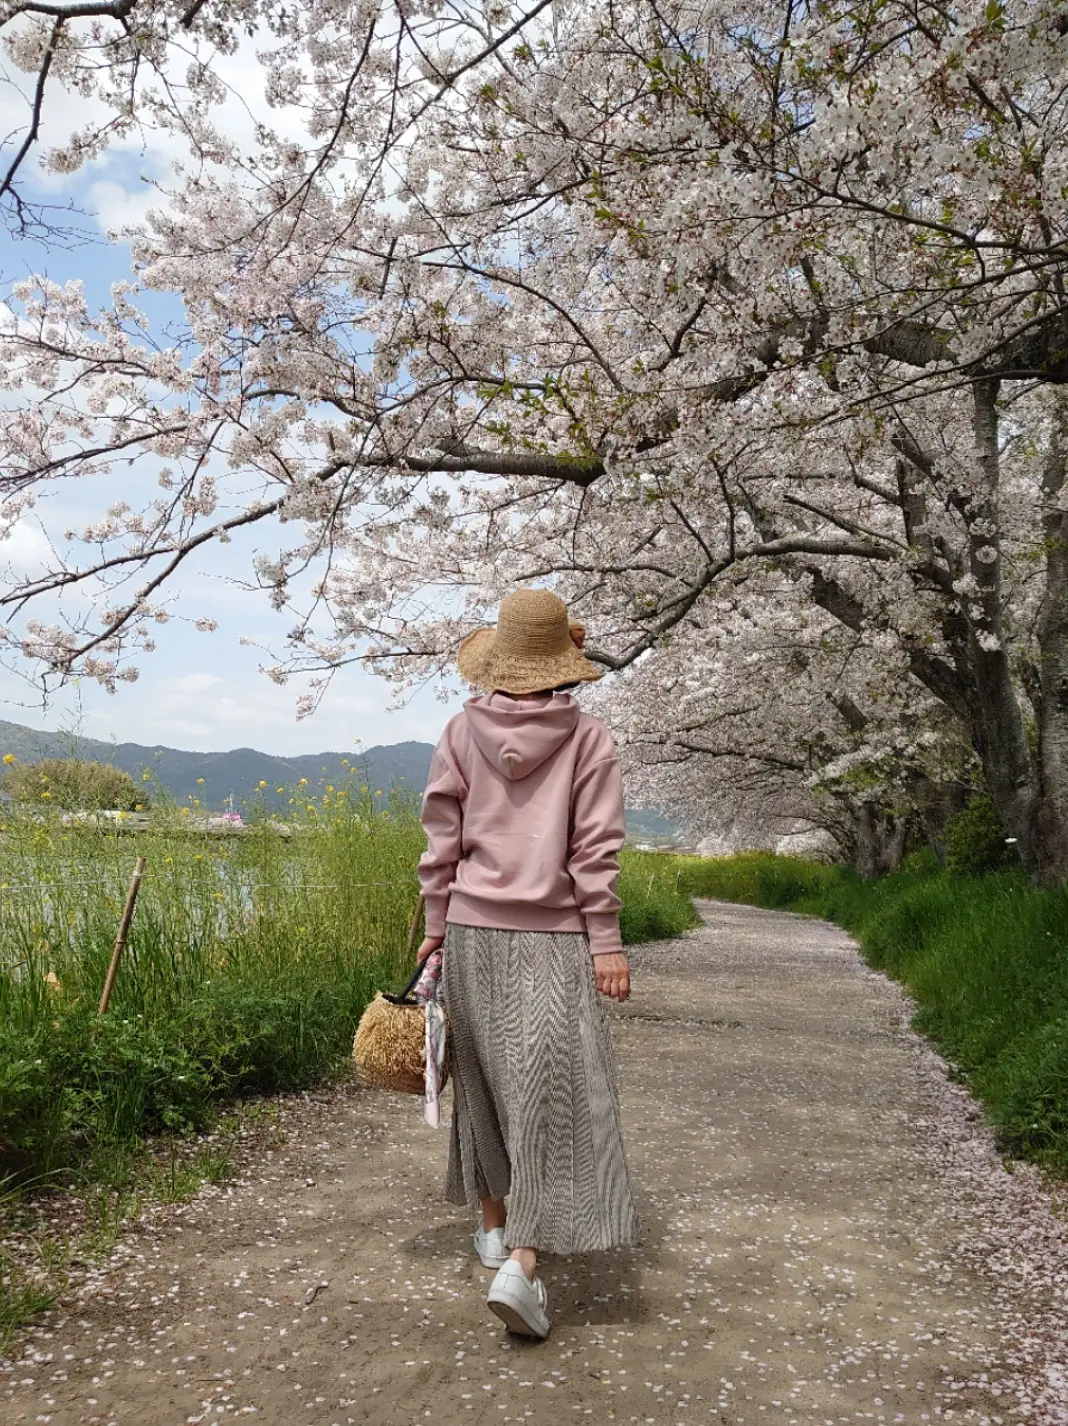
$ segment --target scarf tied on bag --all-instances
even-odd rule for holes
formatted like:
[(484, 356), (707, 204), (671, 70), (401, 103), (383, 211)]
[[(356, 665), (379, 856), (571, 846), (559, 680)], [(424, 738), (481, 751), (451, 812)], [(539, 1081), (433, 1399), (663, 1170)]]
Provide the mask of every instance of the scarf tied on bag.
[(441, 982), (442, 952), (438, 949), (425, 960), (423, 972), (412, 991), (415, 1001), (425, 1007), (425, 1076), (424, 1119), (429, 1126), (436, 1127), (440, 1124), (440, 1098), (445, 1061), (446, 1029)]

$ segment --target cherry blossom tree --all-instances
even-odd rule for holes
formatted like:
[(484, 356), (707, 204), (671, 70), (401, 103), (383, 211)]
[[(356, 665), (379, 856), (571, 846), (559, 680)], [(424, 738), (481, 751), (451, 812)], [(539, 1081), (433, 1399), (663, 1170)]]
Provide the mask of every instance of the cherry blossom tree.
[[(92, 312), (78, 287), (21, 286), (3, 337), (3, 371), (17, 411), (1, 435), (7, 519), (25, 519), (40, 491), (76, 476), (90, 482), (130, 463), (124, 499), (58, 544), (54, 568), (6, 592), (8, 647), (53, 676), (130, 677), (182, 565), (243, 526), (279, 524), (279, 550), (255, 574), (293, 625), (271, 675), (333, 671), (360, 657), (403, 684), (445, 668), (459, 639), (516, 580), (554, 581), (590, 626), (593, 657), (621, 672), (652, 651), (693, 641), (725, 600), (757, 611), (769, 572), (800, 623), (817, 611), (884, 657), (912, 699), (965, 729), (991, 794), (1036, 879), (1068, 876), (1068, 499), (1064, 385), (1068, 380), (1065, 290), (1068, 10), (1052, 0), (850, 3), (783, 0), (388, 6), (328, 3), (203, 8), (190, 24), (256, 24), (269, 102), (305, 118), (305, 141), (261, 123), (251, 156), (214, 123), (210, 57), (199, 56), (188, 165), (135, 247), (134, 272), (105, 312)], [(187, 328), (162, 348), (138, 305), (140, 291), (177, 293)], [(178, 131), (183, 110), (161, 81), (143, 112)], [(161, 7), (159, 74), (187, 12)], [(103, 589), (90, 614), (70, 596)], [(316, 580), (305, 605), (295, 592), (309, 568)], [(48, 621), (36, 611), (63, 597), (63, 613)], [(126, 112), (108, 78), (101, 101)]]
[(938, 848), (948, 819), (963, 806), (979, 772), (964, 729), (938, 701), (915, 687), (899, 650), (843, 627), (818, 607), (798, 608), (787, 579), (764, 571), (760, 602), (711, 601), (687, 637), (654, 651), (594, 693), (593, 708), (610, 723), (625, 761), (630, 799), (662, 808), (685, 826), (691, 837), (715, 838), (726, 848), (775, 847), (806, 832), (820, 831), (865, 878), (883, 874), (899, 864), (910, 829)]

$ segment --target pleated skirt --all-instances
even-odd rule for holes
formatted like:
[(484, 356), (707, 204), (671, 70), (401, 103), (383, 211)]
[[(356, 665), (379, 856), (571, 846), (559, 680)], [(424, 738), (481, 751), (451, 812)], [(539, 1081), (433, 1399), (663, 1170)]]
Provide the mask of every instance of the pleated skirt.
[(443, 989), (448, 1017), (454, 1101), (446, 1195), (455, 1204), (474, 1204), (486, 1197), (509, 1199), (505, 1243), (510, 1247), (529, 1246), (546, 1253), (577, 1254), (635, 1243), (637, 1222), (622, 1137), (614, 1058), (608, 1024), (596, 990), (587, 938), (581, 933), (507, 931), (449, 924), (443, 955)]

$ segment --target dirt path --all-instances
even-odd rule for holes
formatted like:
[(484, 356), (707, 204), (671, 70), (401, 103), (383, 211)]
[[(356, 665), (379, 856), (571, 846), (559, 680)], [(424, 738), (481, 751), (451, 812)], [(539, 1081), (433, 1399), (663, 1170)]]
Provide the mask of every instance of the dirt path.
[(417, 1423), (560, 1423), (581, 1418), (661, 1425), (781, 1423), (1068, 1422), (1068, 1236), (1032, 1172), (1002, 1170), (965, 1094), (947, 1083), (939, 1061), (905, 1028), (906, 1007), (897, 987), (865, 970), (843, 932), (794, 917), (707, 903), (707, 928), (639, 953), (634, 998), (614, 1016), (628, 1146), (644, 1221), (644, 1246), (615, 1258), (546, 1261), (554, 1334), (543, 1346), (509, 1341), (481, 1303), (489, 1276), (470, 1255), (471, 1221), (439, 1199), (447, 1135), (424, 1128), (416, 1104), (349, 1089), (288, 1104), (279, 1143), (230, 1188), (206, 1191), (189, 1207), (153, 1212), (79, 1297), (26, 1338), (0, 1381), (0, 1418), (5, 1424), (109, 1422), (165, 1426), (246, 1416), (279, 1426), (413, 1426)]

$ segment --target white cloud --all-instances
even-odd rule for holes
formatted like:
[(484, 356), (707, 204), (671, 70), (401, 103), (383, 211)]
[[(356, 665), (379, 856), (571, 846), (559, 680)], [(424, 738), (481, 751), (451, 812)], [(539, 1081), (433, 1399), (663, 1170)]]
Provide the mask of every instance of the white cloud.
[(139, 189), (129, 189), (112, 179), (94, 181), (90, 187), (86, 199), (86, 207), (96, 218), (101, 228), (109, 235), (119, 236), (125, 228), (141, 224), (145, 221), (150, 210), (166, 206), (166, 197), (150, 184), (142, 183)]
[[(231, 678), (201, 671), (156, 679), (123, 692), (94, 712), (93, 723), (108, 727), (106, 738), (120, 721), (125, 739), (209, 751), (249, 745), (274, 754), (316, 753), (327, 750), (351, 751), (359, 739), (365, 746), (414, 739), (434, 741), (450, 713), (439, 705), (390, 713), (385, 708), (387, 689), (358, 671), (336, 685), (312, 719), (297, 723), (294, 712), (297, 687), (277, 687), (250, 667)], [(358, 683), (372, 686), (362, 689), (352, 686)]]
[(23, 579), (32, 579), (44, 574), (48, 567), (55, 564), (55, 558), (48, 539), (37, 522), (23, 518), (14, 525), (6, 538), (0, 540), (0, 568), (7, 574)]
[[(178, 697), (209, 695), (221, 687), (226, 687), (226, 679), (220, 675), (199, 672), (162, 680), (159, 686), (162, 697), (168, 693)], [(222, 699), (223, 703), (232, 702), (228, 699)]]

